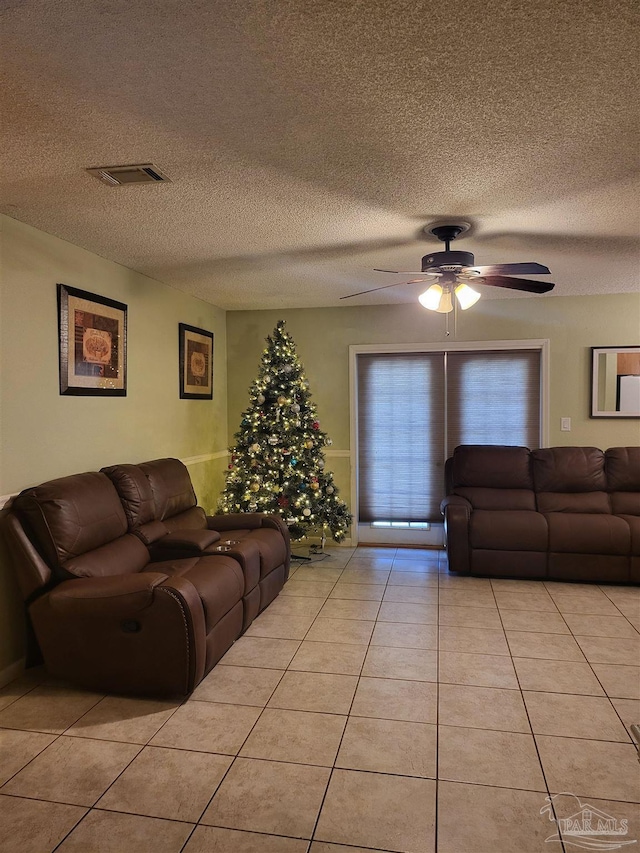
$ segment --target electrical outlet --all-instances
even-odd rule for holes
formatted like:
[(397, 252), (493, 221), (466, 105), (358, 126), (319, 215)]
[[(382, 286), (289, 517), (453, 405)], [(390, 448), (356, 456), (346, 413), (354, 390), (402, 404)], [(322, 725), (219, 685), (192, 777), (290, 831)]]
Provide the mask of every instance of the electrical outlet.
[(571, 418), (569, 417), (562, 417), (561, 420), (561, 425), (560, 427), (561, 431), (571, 431)]

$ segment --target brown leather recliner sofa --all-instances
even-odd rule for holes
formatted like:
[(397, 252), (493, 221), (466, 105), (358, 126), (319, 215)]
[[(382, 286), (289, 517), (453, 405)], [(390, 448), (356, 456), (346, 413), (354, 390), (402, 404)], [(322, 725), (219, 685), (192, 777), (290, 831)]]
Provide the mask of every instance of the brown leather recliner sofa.
[(178, 459), (163, 459), (136, 465), (119, 465), (57, 479), (23, 491), (2, 514), (2, 529), (47, 669), (55, 676), (101, 691), (156, 695), (184, 695), (191, 692), (253, 620), (277, 595), (288, 577), (290, 555), (289, 532), (279, 517), (259, 513), (209, 516), (198, 505), (187, 469)]
[(605, 451), (589, 447), (557, 447), (532, 450), (522, 447), (462, 445), (456, 448), (445, 469), (448, 496), (441, 503), (450, 571), (472, 575), (631, 583), (640, 582), (640, 447), (617, 447)]

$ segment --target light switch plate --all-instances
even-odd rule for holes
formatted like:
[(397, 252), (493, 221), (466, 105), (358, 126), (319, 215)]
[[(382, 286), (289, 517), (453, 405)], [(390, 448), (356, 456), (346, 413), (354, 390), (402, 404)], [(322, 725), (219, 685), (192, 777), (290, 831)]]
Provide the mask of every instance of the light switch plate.
[(561, 420), (561, 428), (560, 426), (561, 431), (571, 431), (571, 418), (569, 417), (562, 417)]

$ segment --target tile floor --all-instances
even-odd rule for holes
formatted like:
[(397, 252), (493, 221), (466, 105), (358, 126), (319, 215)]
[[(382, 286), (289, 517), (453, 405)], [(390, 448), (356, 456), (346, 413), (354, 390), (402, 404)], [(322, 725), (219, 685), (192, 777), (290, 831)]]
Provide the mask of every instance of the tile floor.
[(139, 700), (75, 690), (32, 671), (0, 691), (0, 849), (5, 853), (344, 853), (391, 851), (402, 853), (526, 853), (566, 849), (561, 841), (546, 843), (558, 828), (549, 815), (548, 794), (561, 818), (588, 804), (629, 825), (624, 841), (640, 839), (640, 765), (627, 726), (640, 722), (640, 588), (468, 578), (449, 575), (442, 551), (335, 547), (319, 562), (294, 565), (287, 587), (185, 702)]

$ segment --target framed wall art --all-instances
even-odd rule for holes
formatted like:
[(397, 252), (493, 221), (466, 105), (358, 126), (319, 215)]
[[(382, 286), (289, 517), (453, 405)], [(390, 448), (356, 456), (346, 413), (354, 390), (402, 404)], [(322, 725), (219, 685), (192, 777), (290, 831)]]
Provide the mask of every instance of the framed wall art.
[(179, 381), (180, 399), (198, 399), (211, 400), (213, 396), (213, 349), (214, 337), (213, 333), (185, 324), (179, 323)]
[(640, 418), (640, 346), (611, 347), (591, 348), (592, 360), (591, 418)]
[(126, 361), (127, 305), (95, 294), (58, 283), (57, 288), (58, 302), (60, 395), (126, 396)]

